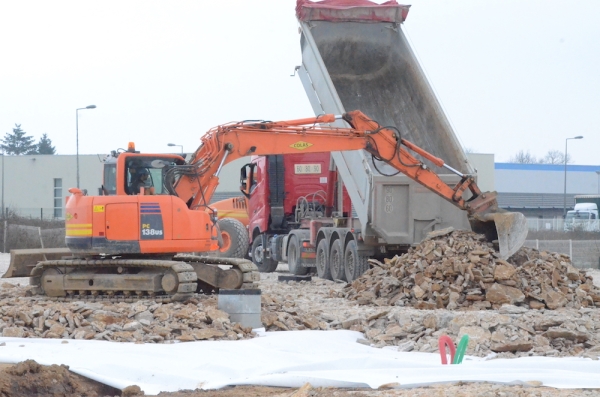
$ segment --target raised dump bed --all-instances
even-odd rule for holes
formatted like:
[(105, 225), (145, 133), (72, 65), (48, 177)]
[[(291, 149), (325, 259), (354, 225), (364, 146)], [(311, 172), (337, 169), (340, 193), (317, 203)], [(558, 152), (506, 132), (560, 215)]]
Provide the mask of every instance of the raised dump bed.
[[(444, 160), (447, 164), (463, 173), (473, 173), (465, 154), (418, 62), (402, 30), (402, 24), (407, 16), (409, 7), (392, 1), (380, 5), (367, 1), (355, 1), (351, 7), (345, 1), (327, 0), (317, 3), (299, 0), (296, 10), (301, 29), (302, 64), (298, 72), (315, 113), (342, 113), (352, 110), (359, 109), (384, 126), (395, 126), (403, 137)], [(460, 229), (470, 229), (467, 214), (403, 175), (383, 176), (395, 172), (378, 161), (375, 168), (370, 155), (362, 151), (348, 152), (334, 152), (332, 156), (350, 196), (364, 234), (389, 244), (411, 245), (420, 241), (427, 232), (451, 226)], [(444, 182), (451, 183), (459, 180), (458, 175), (441, 175)], [(434, 168), (438, 173), (443, 174), (443, 170)]]

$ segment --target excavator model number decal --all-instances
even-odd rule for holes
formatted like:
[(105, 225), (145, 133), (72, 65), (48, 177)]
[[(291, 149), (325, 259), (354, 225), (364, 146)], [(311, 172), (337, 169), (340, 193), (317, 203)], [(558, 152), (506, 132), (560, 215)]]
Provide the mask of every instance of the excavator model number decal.
[(140, 203), (140, 223), (141, 221), (140, 238), (143, 240), (159, 240), (164, 239), (164, 233), (162, 217), (160, 206), (158, 203)]

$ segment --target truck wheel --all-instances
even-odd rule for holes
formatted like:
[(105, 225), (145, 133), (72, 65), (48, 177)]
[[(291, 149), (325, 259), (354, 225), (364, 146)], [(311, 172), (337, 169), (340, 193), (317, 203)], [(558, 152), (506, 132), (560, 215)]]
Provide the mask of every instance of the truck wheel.
[(275, 271), (278, 265), (278, 262), (270, 258), (265, 257), (262, 235), (258, 235), (253, 239), (251, 254), (253, 263), (257, 266), (260, 272), (270, 273)]
[(355, 240), (350, 240), (348, 243), (345, 250), (344, 263), (346, 277), (349, 282), (353, 281), (359, 277), (365, 272), (369, 269), (368, 256), (360, 255), (357, 248), (357, 244)]
[(307, 267), (303, 267), (300, 252), (300, 245), (298, 237), (295, 235), (291, 235), (289, 240), (288, 251), (288, 264), (290, 273), (297, 275), (306, 275), (309, 269)]
[(329, 258), (329, 247), (326, 239), (322, 239), (318, 244), (316, 252), (316, 265), (317, 273), (318, 277), (325, 279), (332, 280)]
[(331, 275), (333, 280), (339, 280), (346, 281), (346, 277), (344, 267), (344, 254), (341, 241), (337, 238), (332, 244), (331, 248), (330, 257), (330, 269)]
[(217, 256), (221, 257), (238, 258), (244, 258), (248, 250), (249, 244), (249, 240), (248, 233), (244, 225), (238, 220), (231, 218), (223, 218), (218, 220), (217, 224), (218, 224), (223, 242), (223, 246), (218, 251)]

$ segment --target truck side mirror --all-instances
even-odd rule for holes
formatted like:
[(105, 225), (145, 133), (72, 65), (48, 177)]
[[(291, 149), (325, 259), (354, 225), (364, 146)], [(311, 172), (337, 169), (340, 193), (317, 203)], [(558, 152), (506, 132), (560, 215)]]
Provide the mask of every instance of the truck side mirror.
[(255, 186), (254, 174), (254, 170), (257, 164), (254, 163), (248, 163), (243, 166), (240, 171), (240, 190), (245, 197), (249, 198)]

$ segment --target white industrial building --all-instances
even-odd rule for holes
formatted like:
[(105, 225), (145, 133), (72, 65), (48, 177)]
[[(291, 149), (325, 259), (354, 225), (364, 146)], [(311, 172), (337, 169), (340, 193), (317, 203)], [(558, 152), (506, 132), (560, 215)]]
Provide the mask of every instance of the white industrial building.
[[(522, 211), (527, 217), (540, 217), (549, 218), (562, 216), (564, 203), (568, 208), (573, 206), (573, 196), (577, 194), (600, 194), (600, 166), (568, 165), (565, 173), (565, 165), (494, 163), (494, 154), (467, 154), (478, 175), (478, 184), (483, 191), (498, 191), (500, 207)], [(2, 207), (23, 216), (50, 219), (61, 219), (64, 215), (65, 197), (69, 195), (68, 189), (77, 185), (77, 155), (34, 155), (12, 156), (2, 156), (1, 170), (1, 183)], [(98, 194), (98, 189), (102, 183), (103, 160), (107, 155), (79, 155), (79, 170), (80, 188), (87, 190), (90, 195)], [(239, 195), (239, 170), (250, 158), (242, 158), (226, 165), (220, 176), (220, 183), (213, 199), (215, 200)], [(565, 174), (567, 178), (566, 196), (564, 191)]]
[[(62, 219), (64, 215), (65, 198), (69, 195), (68, 189), (77, 186), (77, 155), (31, 155), (11, 156), (7, 155), (2, 157), (0, 166), (1, 180), (0, 184), (2, 209), (28, 217), (50, 219)], [(104, 153), (95, 155), (79, 155), (79, 182), (80, 188), (87, 191), (89, 195), (95, 195), (102, 184)], [(220, 183), (214, 198), (239, 195), (239, 170), (249, 159), (241, 158), (228, 164), (221, 175)]]

